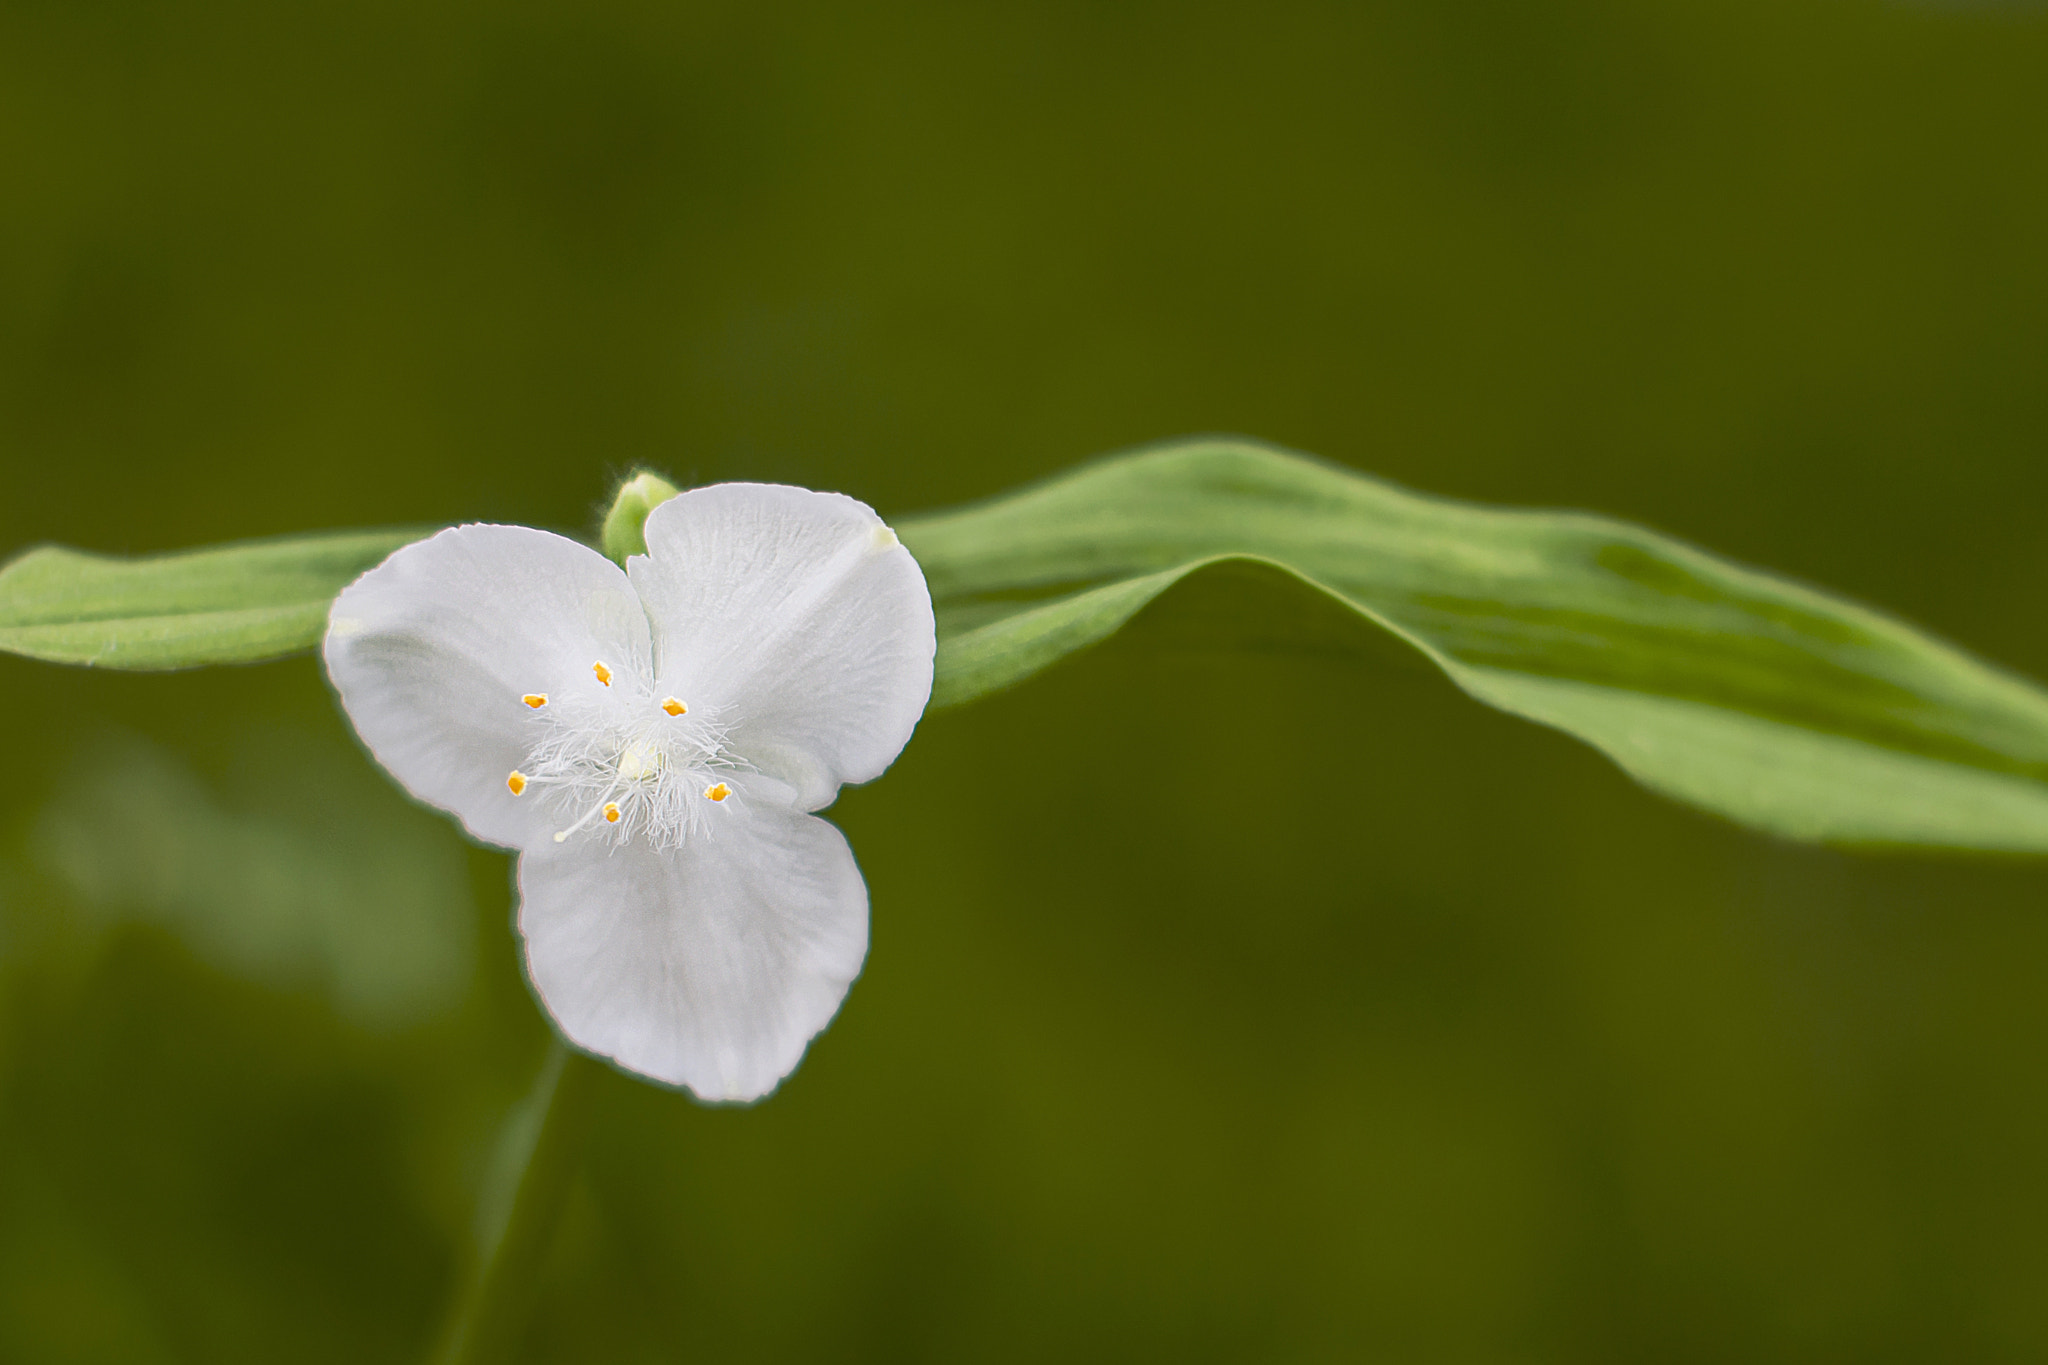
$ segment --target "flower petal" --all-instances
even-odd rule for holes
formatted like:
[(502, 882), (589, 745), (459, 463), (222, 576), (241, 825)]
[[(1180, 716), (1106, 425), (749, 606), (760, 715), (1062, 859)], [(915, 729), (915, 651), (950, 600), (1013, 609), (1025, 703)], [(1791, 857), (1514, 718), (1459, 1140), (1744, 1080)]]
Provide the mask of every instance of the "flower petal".
[(710, 831), (666, 852), (638, 841), (620, 848), (593, 840), (525, 853), (519, 863), (520, 911), (529, 974), (543, 1003), (570, 1042), (644, 1076), (685, 1087), (707, 1100), (752, 1100), (766, 1094), (797, 1065), (810, 1039), (831, 1020), (864, 959), (867, 942), (867, 893), (848, 846), (837, 828), (816, 817), (765, 804), (726, 811)]
[(850, 497), (776, 485), (727, 483), (686, 492), (655, 508), (645, 525), (649, 556), (629, 559), (629, 572), (653, 623), (662, 689), (715, 704), (729, 717), (732, 752), (796, 787), (805, 810), (829, 804), (841, 784), (878, 777), (906, 743), (929, 697), (936, 637), (929, 593), (917, 563), (871, 509)]
[(646, 616), (623, 573), (603, 556), (566, 538), (525, 527), (468, 524), (399, 550), (340, 594), (332, 610), (323, 650), (326, 666), (350, 719), (378, 761), (420, 800), (453, 812), (477, 839), (514, 848), (544, 841), (558, 822), (533, 799), (522, 800), (507, 789), (507, 777), (531, 751), (535, 714), (520, 698), (527, 693), (558, 697), (598, 688), (593, 661), (642, 667), (652, 654)]

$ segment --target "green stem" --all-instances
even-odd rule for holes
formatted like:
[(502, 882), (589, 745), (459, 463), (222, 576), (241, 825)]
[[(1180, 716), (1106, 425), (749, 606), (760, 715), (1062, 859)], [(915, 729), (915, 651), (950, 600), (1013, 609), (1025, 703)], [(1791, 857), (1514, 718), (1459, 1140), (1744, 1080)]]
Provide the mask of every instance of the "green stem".
[(433, 1358), (440, 1365), (503, 1361), (513, 1358), (581, 1156), (588, 1123), (586, 1094), (601, 1065), (572, 1051), (554, 1039), (531, 1092), (507, 1117), (491, 1174), (479, 1202), (476, 1246), (459, 1296), (455, 1301)]

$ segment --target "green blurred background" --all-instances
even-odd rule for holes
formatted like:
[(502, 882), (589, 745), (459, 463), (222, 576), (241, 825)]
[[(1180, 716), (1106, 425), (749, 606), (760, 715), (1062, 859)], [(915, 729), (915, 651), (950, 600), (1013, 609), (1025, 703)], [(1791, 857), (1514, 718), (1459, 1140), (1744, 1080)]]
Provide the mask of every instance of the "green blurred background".
[[(1613, 512), (1893, 608), (2033, 677), (2048, 677), (2048, 11), (1862, 0), (970, 6), (3, 0), (0, 43), (0, 555), (43, 540), (128, 552), (331, 526), (502, 519), (587, 532), (613, 477), (642, 462), (689, 481), (761, 477), (849, 491), (893, 515), (987, 495), (1109, 449), (1193, 431), (1251, 432), (1439, 493)], [(1587, 749), (1487, 711), (1390, 657), (1232, 656), (1203, 648), (1193, 599), (1009, 695), (928, 719), (887, 780), (838, 803), (873, 893), (873, 951), (842, 1015), (771, 1102), (720, 1111), (609, 1074), (530, 1337), (531, 1361), (803, 1360), (2026, 1361), (2048, 1354), (2048, 868), (1790, 848), (1648, 797)], [(312, 660), (149, 678), (0, 663), (0, 1360), (33, 1362), (417, 1359), (444, 1311), (498, 1120), (538, 1068), (546, 1034), (516, 969), (506, 861), (412, 807), (358, 755)]]

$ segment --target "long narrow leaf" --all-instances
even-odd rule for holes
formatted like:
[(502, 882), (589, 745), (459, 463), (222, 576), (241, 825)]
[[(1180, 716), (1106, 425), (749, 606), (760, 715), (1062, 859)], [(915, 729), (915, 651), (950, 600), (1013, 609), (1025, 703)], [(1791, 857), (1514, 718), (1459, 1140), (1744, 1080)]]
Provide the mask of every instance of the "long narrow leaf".
[(428, 533), (419, 529), (339, 533), (256, 542), (147, 558), (124, 559), (92, 555), (56, 546), (32, 550), (0, 569), (0, 650), (53, 662), (124, 669), (151, 670), (269, 659), (308, 648), (321, 637), (331, 600), (352, 580), (400, 546)]
[[(1294, 627), (1298, 617), (1270, 608), (1292, 593), (1335, 603), (1361, 637), (1411, 648), (1476, 699), (1584, 739), (1651, 788), (1755, 827), (1810, 840), (2048, 852), (2048, 693), (1888, 617), (1619, 522), (1580, 514), (1489, 509), (1421, 496), (1312, 460), (1244, 442), (1202, 441), (1120, 456), (978, 506), (897, 523), (933, 586), (941, 634), (934, 704), (957, 705), (1009, 686), (1111, 634), (1169, 589), (1222, 604), (1202, 620), (1225, 642)], [(129, 668), (165, 668), (275, 657), (316, 643), (334, 592), (418, 531), (315, 536), (126, 562), (43, 548), (0, 570), (0, 649), (55, 661)]]
[(1476, 699), (1580, 737), (1650, 787), (1756, 827), (1798, 838), (2048, 852), (2048, 694), (1893, 619), (1618, 522), (1582, 514), (1488, 509), (1422, 496), (1315, 461), (1244, 442), (1203, 441), (1120, 456), (978, 506), (897, 523), (924, 568), (939, 608), (941, 640), (935, 702), (959, 705), (1016, 682), (1115, 631), (1162, 592), (1233, 564), (1263, 566), (1273, 583), (1325, 594), (1356, 613), (1359, 629), (1384, 631), (1420, 652)]

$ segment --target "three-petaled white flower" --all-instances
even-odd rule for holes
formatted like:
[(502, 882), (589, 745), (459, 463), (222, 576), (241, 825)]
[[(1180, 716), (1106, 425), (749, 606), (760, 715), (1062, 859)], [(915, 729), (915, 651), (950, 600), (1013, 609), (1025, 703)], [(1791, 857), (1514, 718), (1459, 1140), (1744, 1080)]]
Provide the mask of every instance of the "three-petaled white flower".
[(863, 880), (841, 833), (816, 815), (844, 785), (878, 777), (906, 743), (929, 698), (935, 640), (931, 601), (919, 566), (870, 508), (846, 496), (773, 485), (721, 484), (686, 492), (656, 507), (644, 524), (648, 551), (621, 570), (597, 552), (557, 535), (518, 526), (464, 525), (398, 551), (339, 595), (331, 613), (324, 661), (349, 717), (373, 754), (417, 798), (454, 813), (478, 840), (518, 850), (519, 923), (532, 985), (568, 1040), (625, 1068), (713, 1099), (752, 1100), (774, 1088), (836, 1011), (866, 954), (868, 902)]

